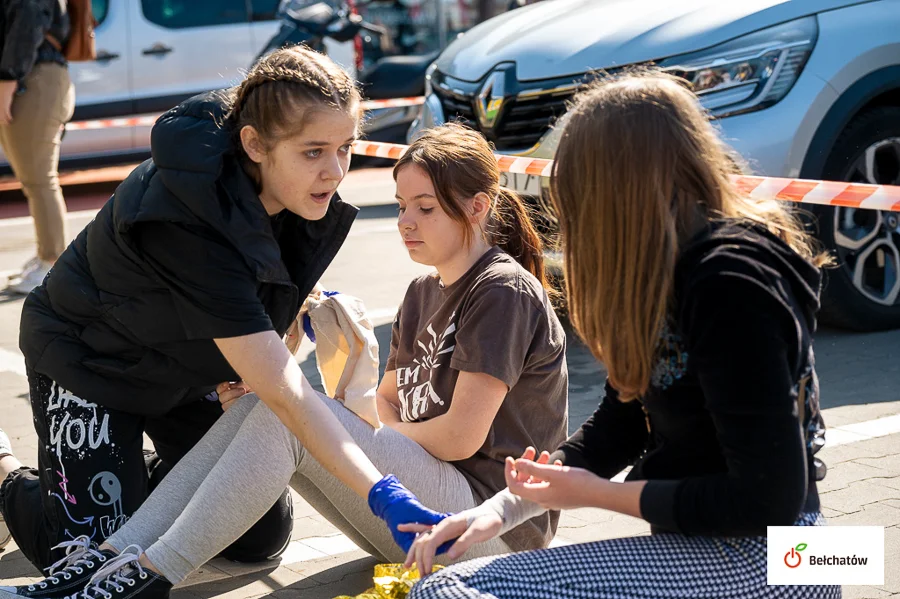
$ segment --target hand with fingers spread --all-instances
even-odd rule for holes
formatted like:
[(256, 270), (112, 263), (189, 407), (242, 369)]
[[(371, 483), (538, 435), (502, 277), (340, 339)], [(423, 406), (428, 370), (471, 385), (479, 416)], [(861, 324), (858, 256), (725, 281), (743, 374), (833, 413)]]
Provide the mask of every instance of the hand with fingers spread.
[(514, 460), (507, 458), (506, 465), (506, 481), (510, 492), (550, 510), (573, 509), (581, 507), (598, 507), (597, 500), (602, 496), (609, 481), (600, 477), (585, 469), (568, 467), (557, 461), (553, 464), (542, 463), (524, 459)]
[[(409, 550), (405, 564), (407, 568), (417, 563), (420, 572), (430, 572), (436, 556), (446, 552), (452, 560), (458, 559), (473, 545), (491, 540), (500, 534), (503, 522), (499, 514), (482, 512), (477, 507), (448, 517), (435, 526), (416, 524), (404, 524), (397, 527), (401, 532), (416, 533), (416, 538)], [(528, 447), (520, 459), (529, 461), (534, 460), (537, 452), (533, 447)], [(509, 483), (515, 461), (510, 456), (507, 460), (507, 482)], [(541, 465), (549, 462), (550, 454), (544, 450), (536, 461)]]
[(237, 399), (250, 392), (251, 388), (248, 384), (242, 381), (234, 382), (226, 382), (217, 385), (216, 390), (223, 411), (227, 411), (234, 403)]
[[(523, 483), (529, 481), (529, 475), (516, 470), (515, 465), (518, 461), (535, 462), (542, 465), (549, 464), (550, 453), (543, 450), (536, 460), (535, 459), (537, 452), (535, 448), (528, 446), (519, 460), (515, 460), (511, 457), (506, 457), (505, 470), (505, 475), (507, 486), (514, 482)], [(561, 460), (555, 460), (554, 465), (562, 465)]]

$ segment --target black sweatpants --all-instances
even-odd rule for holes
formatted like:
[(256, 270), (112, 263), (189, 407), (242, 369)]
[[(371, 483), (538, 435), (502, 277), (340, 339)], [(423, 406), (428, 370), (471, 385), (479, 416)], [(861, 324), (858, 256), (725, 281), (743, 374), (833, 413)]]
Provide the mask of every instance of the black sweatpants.
[[(77, 397), (44, 375), (28, 372), (34, 425), (39, 438), (38, 468), (21, 468), (8, 476), (0, 488), (0, 510), (20, 550), (37, 567), (42, 570), (63, 556), (52, 547), (63, 541), (85, 534), (98, 544), (123, 525), (145, 500), (155, 485), (201, 438), (223, 412), (219, 403), (202, 399), (179, 407), (158, 418), (148, 418), (105, 408), (89, 400)], [(240, 561), (259, 561), (277, 556), (286, 548), (292, 532), (292, 504), (287, 488), (269, 512), (221, 555)], [(156, 455), (144, 456), (142, 437), (145, 431), (155, 445)]]

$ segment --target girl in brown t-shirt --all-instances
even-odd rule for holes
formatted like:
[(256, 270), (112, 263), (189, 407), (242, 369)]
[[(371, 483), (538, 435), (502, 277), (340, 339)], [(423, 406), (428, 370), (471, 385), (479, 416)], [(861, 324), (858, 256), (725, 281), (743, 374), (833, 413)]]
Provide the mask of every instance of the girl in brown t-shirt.
[[(497, 161), (484, 137), (469, 129), (453, 124), (427, 131), (398, 162), (394, 169), (399, 207), (398, 227), (411, 258), (438, 271), (412, 281), (394, 323), (390, 353), (377, 395), (380, 420), (417, 443), (435, 458), (453, 464), (478, 503), (505, 487), (503, 466), (506, 456), (519, 457), (528, 446), (542, 447), (543, 440), (563, 440), (567, 432), (567, 373), (565, 357), (565, 335), (551, 305), (546, 287), (541, 243), (523, 203), (513, 192), (500, 188)], [(545, 546), (552, 538), (559, 515), (554, 511), (524, 523), (501, 537), (512, 551)]]

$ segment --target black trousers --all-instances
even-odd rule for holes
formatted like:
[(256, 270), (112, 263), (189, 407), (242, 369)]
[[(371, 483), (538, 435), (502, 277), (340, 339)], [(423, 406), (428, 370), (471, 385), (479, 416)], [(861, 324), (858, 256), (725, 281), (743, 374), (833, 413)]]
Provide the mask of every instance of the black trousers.
[[(109, 409), (68, 392), (46, 376), (29, 371), (28, 375), (34, 424), (40, 441), (37, 468), (22, 468), (9, 475), (0, 488), (0, 510), (20, 550), (40, 570), (62, 557), (63, 553), (51, 549), (62, 541), (86, 535), (98, 544), (124, 525), (166, 473), (195, 445), (223, 412), (219, 403), (201, 400), (181, 406), (158, 418), (148, 418)], [(292, 506), (288, 489), (266, 514), (221, 555), (239, 561), (260, 561), (281, 555), (290, 540), (292, 528)], [(156, 454), (144, 455), (142, 437), (145, 432), (153, 442)]]

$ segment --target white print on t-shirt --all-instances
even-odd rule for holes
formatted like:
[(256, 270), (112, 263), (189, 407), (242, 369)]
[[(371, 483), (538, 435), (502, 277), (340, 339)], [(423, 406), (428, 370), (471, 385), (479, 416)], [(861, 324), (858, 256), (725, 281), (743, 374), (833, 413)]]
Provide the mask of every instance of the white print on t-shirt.
[(444, 401), (438, 396), (431, 383), (432, 372), (441, 366), (440, 356), (450, 353), (455, 349), (454, 336), (456, 329), (456, 325), (454, 321), (455, 311), (450, 317), (450, 324), (439, 337), (429, 323), (427, 330), (431, 338), (427, 346), (418, 339), (417, 344), (423, 353), (413, 359), (413, 367), (397, 368), (397, 380), (398, 392), (401, 409), (401, 419), (406, 422), (412, 422), (419, 418), (426, 412), (430, 402), (439, 405), (444, 405)]

